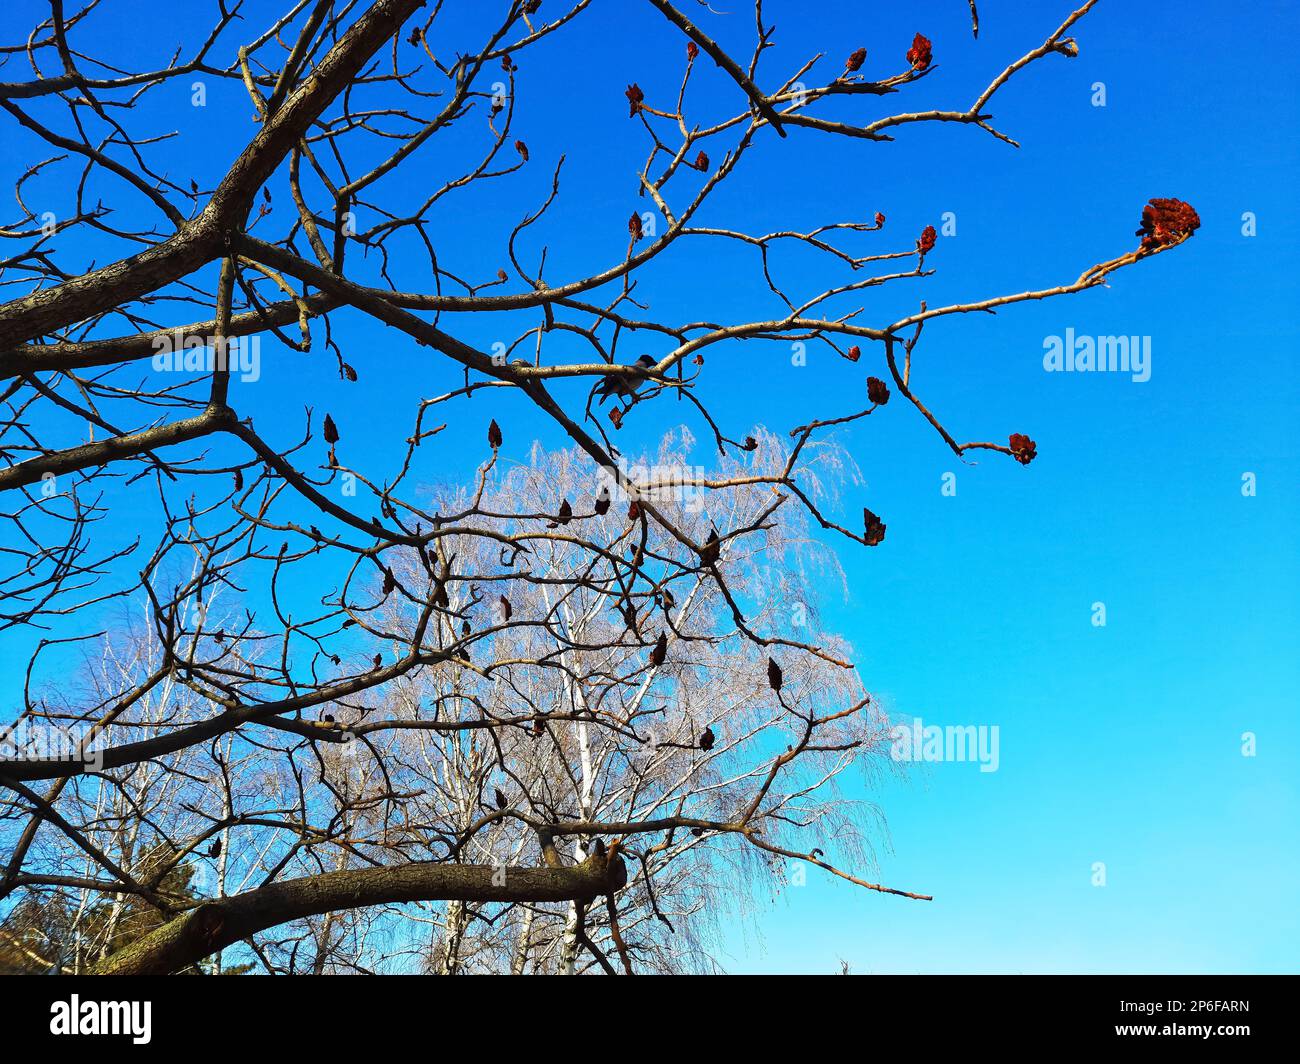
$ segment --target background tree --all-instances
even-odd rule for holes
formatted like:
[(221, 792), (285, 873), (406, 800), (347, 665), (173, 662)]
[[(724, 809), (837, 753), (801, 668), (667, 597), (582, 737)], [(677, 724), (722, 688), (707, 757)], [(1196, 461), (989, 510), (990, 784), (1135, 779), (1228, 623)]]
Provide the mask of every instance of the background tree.
[[(1030, 464), (1035, 441), (961, 442), (922, 401), (912, 369), (928, 321), (1088, 290), (1190, 238), (1200, 219), (1180, 200), (1154, 199), (1142, 212), (1138, 245), (1047, 288), (911, 311), (882, 324), (864, 324), (863, 293), (928, 275), (937, 232), (888, 239), (884, 213), (798, 232), (745, 233), (708, 217), (718, 189), (742, 181), (757, 145), (785, 151), (795, 134), (879, 143), (921, 122), (962, 123), (1011, 144), (989, 107), (1027, 65), (1079, 53), (1070, 30), (1097, 2), (1089, 0), (961, 110), (873, 112), (939, 68), (925, 35), (878, 49), (897, 58), (873, 81), (862, 49), (775, 72), (762, 62), (775, 32), (758, 4), (750, 54), (734, 57), (679, 7), (647, 0), (682, 36), (678, 56), (630, 54), (627, 99), (629, 129), (648, 145), (631, 216), (608, 240), (609, 258), (583, 271), (539, 236), (564, 192), (562, 154), (543, 159), (512, 126), (528, 63), (573, 63), (564, 34), (592, 5), (488, 4), (460, 13), (410, 0), (341, 5), (321, 0), (266, 18), (223, 5), (210, 34), (150, 69), (126, 73), (90, 57), (98, 5), (51, 16), (1, 51), (30, 63), (31, 77), (0, 84), (0, 103), (28, 160), (14, 176), (21, 217), (0, 232), (16, 249), (0, 262), (11, 299), (0, 307), (1, 490), (7, 501), (0, 626), (38, 637), (11, 736), (76, 735), (81, 757), (47, 760), (22, 747), (0, 770), (1, 893), (26, 937), (32, 901), (86, 891), (156, 920), (156, 929), (100, 952), (97, 971), (181, 971), (240, 942), (268, 971), (378, 970), (410, 952), (430, 971), (702, 968), (701, 939), (678, 934), (721, 888), (778, 877), (795, 860), (881, 893), (926, 898), (864, 876), (868, 819), (835, 801), (834, 780), (850, 763), (874, 764), (886, 745), (885, 722), (837, 639), (814, 624), (812, 586), (829, 571), (810, 541), (811, 526), (877, 549), (887, 523), (865, 506), (860, 527), (824, 491), (827, 432), (910, 404), (958, 457), (985, 449)], [(826, 349), (855, 364), (873, 352), (865, 405), (828, 394), (825, 415), (777, 434), (717, 417), (699, 393), (707, 363), (757, 386), (734, 358), (769, 343)], [(324, 349), (344, 383), (386, 371), (391, 417), (364, 426), (299, 394), (256, 423), (244, 408), (253, 336), (304, 359)], [(747, 322), (652, 316), (645, 298), (679, 255), (701, 255), (711, 242), (752, 247), (772, 316)], [(144, 118), (153, 99), (182, 90), (242, 97), (258, 125), (210, 189), (186, 175)], [(46, 683), (76, 649), (109, 647), (100, 619), (123, 606), (145, 614), (131, 662), (55, 699)], [(679, 435), (639, 470), (614, 441), (674, 397), (717, 456), (696, 467)], [(459, 378), (445, 391), (344, 336), (359, 314)], [(442, 243), (435, 214), (484, 188), (513, 215), (482, 208), (472, 242)], [(792, 248), (844, 268), (843, 283), (808, 293), (780, 267)], [(545, 420), (551, 438), (527, 465), (502, 471), (523, 409)], [(721, 117), (693, 114), (690, 87), (706, 76), (734, 88), (737, 109)], [(353, 460), (357, 437), (402, 437), (386, 464)], [(214, 862), (218, 879), (198, 906), (185, 890), (193, 861)], [(650, 92), (664, 66), (679, 72), (674, 93)], [(455, 464), (465, 454), (479, 464), (464, 490)]]

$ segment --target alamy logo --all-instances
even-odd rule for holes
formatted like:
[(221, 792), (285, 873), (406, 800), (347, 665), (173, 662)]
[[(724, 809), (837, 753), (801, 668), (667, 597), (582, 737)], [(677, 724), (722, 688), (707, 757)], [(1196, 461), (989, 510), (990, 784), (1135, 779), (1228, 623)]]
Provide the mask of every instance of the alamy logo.
[(1133, 382), (1144, 383), (1151, 378), (1151, 336), (1076, 336), (1074, 328), (1067, 328), (1064, 337), (1053, 335), (1045, 337), (1043, 365), (1047, 372), (1097, 372), (1130, 373)]
[(73, 994), (69, 1001), (56, 1001), (51, 1004), (50, 1032), (54, 1035), (130, 1035), (135, 1045), (149, 1044), (151, 1038), (151, 1002), (103, 1001), (81, 1001), (78, 995)]
[(97, 772), (102, 769), (105, 746), (95, 744), (95, 738), (91, 732), (73, 725), (61, 726), (45, 722), (37, 722), (25, 718), (11, 725), (0, 725), (0, 767), (7, 760), (73, 762), (84, 764)]
[(154, 354), (152, 358), (153, 368), (159, 372), (212, 372), (217, 369), (227, 370), (244, 382), (251, 383), (260, 379), (260, 336), (226, 338), (223, 351), (220, 339), (214, 336), (188, 335), (176, 332), (156, 336), (153, 341)]
[(998, 725), (924, 725), (922, 718), (914, 718), (910, 724), (897, 724), (891, 730), (891, 757), (896, 761), (941, 762), (978, 762), (982, 773), (997, 772), (999, 765), (1000, 732)]
[[(624, 481), (635, 486), (635, 498), (653, 503), (666, 504), (672, 502), (681, 503), (688, 513), (703, 512), (706, 490), (701, 485), (707, 478), (707, 470), (702, 467), (676, 463), (648, 465), (642, 462), (629, 466), (621, 459), (619, 466)], [(597, 495), (622, 503), (630, 502), (633, 497), (608, 467), (601, 466)]]

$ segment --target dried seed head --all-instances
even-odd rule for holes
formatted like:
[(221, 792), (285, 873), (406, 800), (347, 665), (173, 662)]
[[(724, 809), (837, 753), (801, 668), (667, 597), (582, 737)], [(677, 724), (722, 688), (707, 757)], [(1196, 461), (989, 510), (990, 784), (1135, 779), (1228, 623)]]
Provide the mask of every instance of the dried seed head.
[(638, 112), (642, 107), (644, 99), (644, 93), (635, 82), (627, 87), (625, 94), (629, 102), (629, 117), (635, 117)]
[(1014, 433), (1009, 437), (1009, 446), (1015, 459), (1023, 465), (1028, 465), (1036, 456), (1036, 443), (1024, 434)]
[(924, 71), (932, 64), (932, 44), (930, 40), (918, 32), (915, 36), (906, 57), (913, 70)]
[(864, 542), (869, 546), (877, 546), (882, 542), (885, 536), (886, 526), (870, 509), (864, 508)]

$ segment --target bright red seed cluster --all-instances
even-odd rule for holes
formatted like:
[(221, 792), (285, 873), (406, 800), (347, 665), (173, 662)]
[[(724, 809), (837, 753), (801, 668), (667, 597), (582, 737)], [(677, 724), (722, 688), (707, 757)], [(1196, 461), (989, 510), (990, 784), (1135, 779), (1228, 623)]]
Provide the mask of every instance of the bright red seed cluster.
[(1014, 433), (1009, 436), (1009, 446), (1016, 460), (1023, 465), (1028, 465), (1036, 456), (1036, 443), (1024, 434)]
[(921, 34), (917, 32), (906, 57), (913, 70), (924, 71), (930, 66), (932, 59), (932, 44), (930, 40)]
[(1185, 202), (1175, 198), (1153, 198), (1143, 209), (1141, 226), (1135, 235), (1143, 237), (1141, 246), (1145, 249), (1176, 243), (1190, 236), (1200, 227), (1201, 221), (1196, 210)]

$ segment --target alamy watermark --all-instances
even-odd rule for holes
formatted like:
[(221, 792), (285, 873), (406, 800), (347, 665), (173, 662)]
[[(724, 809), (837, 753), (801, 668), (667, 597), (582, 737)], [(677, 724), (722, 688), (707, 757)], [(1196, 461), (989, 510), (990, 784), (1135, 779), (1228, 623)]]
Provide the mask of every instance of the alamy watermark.
[(104, 747), (92, 746), (93, 739), (84, 728), (77, 726), (62, 726), (24, 719), (12, 725), (0, 724), (0, 767), (6, 761), (40, 761), (81, 763), (96, 772), (103, 768)]
[(1043, 365), (1046, 372), (1106, 372), (1131, 374), (1132, 381), (1142, 384), (1151, 378), (1152, 337), (1148, 336), (1099, 336), (1077, 335), (1072, 327), (1066, 329), (1064, 337), (1051, 334), (1044, 339)]
[(217, 370), (227, 370), (244, 382), (251, 383), (260, 379), (260, 336), (226, 338), (224, 346), (216, 336), (186, 335), (178, 331), (156, 337), (153, 341), (154, 354), (151, 360), (154, 370), (160, 372), (213, 372)]
[(79, 995), (73, 993), (68, 1001), (55, 1001), (50, 1005), (51, 1016), (49, 1028), (52, 1035), (89, 1036), (130, 1036), (133, 1044), (142, 1045), (151, 1042), (151, 1001), (110, 1001), (82, 1000)]
[(648, 464), (641, 462), (629, 465), (620, 460), (618, 477), (609, 467), (601, 467), (598, 476), (597, 495), (624, 504), (633, 501), (644, 501), (657, 504), (680, 503), (687, 513), (698, 513), (703, 511), (705, 503), (707, 471), (701, 466), (692, 466), (684, 463)]
[(919, 716), (907, 724), (900, 723), (890, 729), (891, 757), (896, 761), (939, 762), (977, 762), (981, 773), (997, 772), (1000, 762), (1000, 731), (998, 725), (926, 725)]

